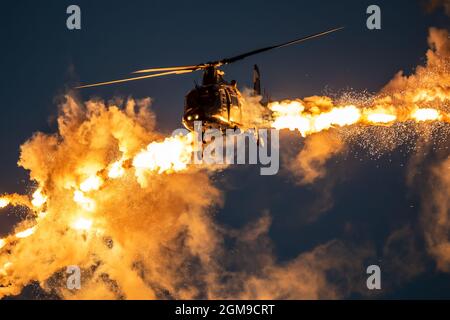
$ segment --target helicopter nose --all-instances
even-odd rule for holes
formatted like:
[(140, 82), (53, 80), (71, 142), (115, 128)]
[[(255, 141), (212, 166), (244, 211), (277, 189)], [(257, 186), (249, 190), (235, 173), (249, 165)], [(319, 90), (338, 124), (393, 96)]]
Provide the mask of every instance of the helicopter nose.
[(194, 129), (194, 127), (195, 115), (189, 115), (184, 117), (183, 116), (182, 122), (183, 124), (188, 130), (193, 131)]

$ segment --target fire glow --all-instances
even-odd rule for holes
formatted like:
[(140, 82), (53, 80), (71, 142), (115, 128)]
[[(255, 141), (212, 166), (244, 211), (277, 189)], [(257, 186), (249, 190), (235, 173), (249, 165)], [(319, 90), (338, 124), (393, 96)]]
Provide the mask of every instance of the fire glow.
[(81, 217), (77, 219), (72, 225), (73, 228), (80, 231), (88, 231), (91, 229), (93, 222), (91, 219), (83, 218), (85, 217)]
[[(82, 105), (67, 95), (59, 120), (59, 132), (55, 134), (36, 134), (21, 147), (20, 166), (30, 171), (30, 177), (38, 186), (31, 196), (11, 194), (0, 197), (0, 208), (19, 206), (29, 211), (26, 221), (18, 223), (13, 232), (0, 240), (0, 292), (0, 297), (20, 294), (24, 286), (37, 280), (46, 288), (55, 289), (62, 298), (159, 298), (159, 291), (169, 292), (175, 298), (197, 298), (198, 290), (190, 281), (207, 285), (212, 278), (224, 278), (222, 273), (209, 274), (199, 280), (183, 273), (190, 260), (170, 260), (174, 253), (189, 252), (204, 270), (219, 269), (214, 257), (222, 248), (213, 234), (216, 227), (208, 211), (214, 205), (222, 205), (222, 193), (212, 185), (208, 166), (203, 166), (201, 170), (192, 170), (191, 161), (194, 140), (192, 134), (166, 137), (155, 131), (154, 117), (148, 109), (150, 101), (127, 100), (122, 107), (93, 100)], [(275, 129), (297, 131), (304, 137), (328, 130), (332, 132), (348, 126), (391, 128), (397, 130), (395, 124), (401, 123), (416, 128), (432, 126), (437, 122), (450, 123), (448, 112), (443, 103), (450, 101), (447, 90), (430, 90), (433, 85), (426, 74), (423, 86), (417, 85), (417, 78), (407, 90), (398, 90), (396, 85), (406, 79), (396, 79), (392, 94), (374, 98), (371, 102), (340, 101), (336, 103), (327, 97), (320, 97), (270, 102), (268, 106), (273, 111), (273, 118), (267, 126)], [(53, 288), (46, 281), (69, 265), (75, 264), (88, 271), (91, 277), (80, 292), (69, 292), (62, 288)], [(141, 276), (147, 270), (151, 276)], [(254, 285), (259, 279), (253, 278)]]
[[(399, 121), (400, 116), (394, 113), (395, 107), (389, 106), (384, 110), (379, 108), (371, 109), (360, 109), (353, 105), (341, 106), (335, 107), (328, 111), (321, 113), (307, 112), (303, 103), (299, 100), (291, 101), (275, 102), (269, 105), (270, 109), (274, 112), (274, 120), (271, 126), (279, 130), (286, 129), (299, 131), (303, 137), (335, 127), (342, 127), (356, 124), (379, 125), (383, 125), (392, 124)], [(431, 108), (415, 108), (401, 121), (413, 121), (417, 123), (427, 121), (444, 121), (444, 117), (439, 110)]]
[(26, 238), (34, 234), (36, 227), (32, 227), (30, 228), (20, 232), (16, 233), (15, 236), (20, 239)]
[(4, 198), (0, 198), (0, 208), (4, 208), (8, 206), (9, 204), (9, 200), (8, 200)]
[[(100, 162), (93, 164), (93, 159), (87, 159), (88, 168), (97, 167), (97, 172), (90, 175), (74, 175), (73, 172), (85, 172), (80, 161), (81, 167), (68, 169), (66, 178), (51, 182), (43, 181), (27, 202), (24, 196), (6, 195), (0, 198), (0, 207), (4, 208), (9, 205), (22, 205), (34, 212), (35, 223), (33, 227), (27, 227), (6, 238), (0, 240), (0, 249), (11, 246), (14, 241), (24, 242), (31, 238), (42, 237), (52, 229), (38, 227), (53, 224), (57, 228), (64, 229), (64, 225), (85, 236), (82, 241), (94, 241), (100, 237), (89, 237), (98, 234), (98, 229), (93, 227), (100, 218), (104, 220), (104, 212), (99, 209), (105, 206), (114, 211), (114, 207), (109, 206), (108, 201), (121, 198), (120, 180), (134, 177), (142, 189), (148, 188), (157, 176), (174, 174), (190, 170), (193, 147), (193, 134), (185, 135), (178, 135), (150, 142), (145, 148), (134, 147), (134, 152), (128, 152), (128, 156), (120, 154), (109, 162)], [(399, 121), (421, 122), (446, 121), (440, 110), (431, 108), (423, 109), (411, 108), (410, 113), (396, 114), (393, 106), (370, 108), (363, 108), (353, 104), (328, 107), (321, 111), (320, 108), (312, 108), (301, 100), (272, 102), (269, 107), (273, 112), (273, 121), (269, 126), (281, 130), (286, 129), (299, 131), (303, 137), (333, 128), (356, 125), (371, 126), (378, 125), (382, 126), (391, 125)], [(0, 265), (6, 263), (8, 267), (1, 270), (0, 283), (9, 281), (8, 276), (18, 265), (18, 260), (6, 261), (6, 256), (0, 255)], [(16, 292), (20, 289), (20, 285), (3, 290), (4, 294)], [(61, 198), (60, 189), (72, 192), (72, 197)], [(122, 134), (122, 143), (131, 145), (133, 140)], [(134, 213), (117, 211), (117, 218)], [(53, 235), (56, 240), (67, 231), (60, 231), (59, 236)], [(100, 234), (108, 234), (107, 228)], [(59, 182), (59, 187), (55, 189), (54, 184)], [(53, 189), (47, 188), (43, 185), (51, 185)], [(10, 199), (15, 199), (13, 204)], [(37, 234), (37, 229), (42, 230)], [(126, 198), (121, 200), (128, 202)], [(53, 203), (58, 204), (54, 208)]]

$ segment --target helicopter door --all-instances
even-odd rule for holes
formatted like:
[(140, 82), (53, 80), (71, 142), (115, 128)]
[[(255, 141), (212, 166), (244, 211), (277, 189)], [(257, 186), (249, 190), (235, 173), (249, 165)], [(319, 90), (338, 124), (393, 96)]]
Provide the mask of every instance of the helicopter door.
[(229, 121), (230, 115), (229, 104), (227, 94), (225, 90), (221, 88), (221, 89), (218, 90), (220, 99), (220, 113), (219, 111), (221, 118), (225, 121)]

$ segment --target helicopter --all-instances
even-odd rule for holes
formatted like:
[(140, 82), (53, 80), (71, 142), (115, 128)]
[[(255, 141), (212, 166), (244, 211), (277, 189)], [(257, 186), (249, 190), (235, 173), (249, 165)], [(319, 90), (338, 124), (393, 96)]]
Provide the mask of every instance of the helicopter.
[[(133, 72), (132, 74), (146, 74), (144, 75), (123, 79), (77, 86), (77, 89), (93, 87), (139, 80), (169, 75), (187, 74), (196, 71), (203, 71), (202, 84), (189, 91), (185, 97), (184, 112), (182, 119), (182, 123), (187, 130), (194, 131), (196, 121), (201, 122), (204, 128), (217, 129), (224, 131), (229, 128), (234, 130), (242, 128), (243, 110), (244, 103), (242, 93), (237, 89), (237, 84), (235, 80), (228, 82), (224, 79), (224, 72), (219, 68), (225, 65), (230, 64), (254, 55), (274, 49), (285, 47), (329, 34), (344, 29), (341, 27), (303, 37), (287, 42), (254, 50), (228, 58), (194, 65), (170, 67), (144, 69)], [(253, 77), (253, 96), (261, 96), (260, 72), (258, 66), (254, 64)], [(267, 103), (262, 102), (266, 107), (266, 116), (270, 117), (270, 111), (267, 107)]]

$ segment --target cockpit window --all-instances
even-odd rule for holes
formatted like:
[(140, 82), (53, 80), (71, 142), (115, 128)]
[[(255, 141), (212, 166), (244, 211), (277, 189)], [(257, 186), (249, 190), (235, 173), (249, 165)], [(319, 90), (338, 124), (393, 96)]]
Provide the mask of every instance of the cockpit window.
[(185, 113), (190, 109), (194, 109), (195, 112), (199, 109), (205, 112), (212, 112), (223, 105), (227, 105), (227, 98), (224, 90), (216, 86), (203, 86), (195, 89), (188, 93), (186, 97), (185, 104)]

